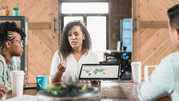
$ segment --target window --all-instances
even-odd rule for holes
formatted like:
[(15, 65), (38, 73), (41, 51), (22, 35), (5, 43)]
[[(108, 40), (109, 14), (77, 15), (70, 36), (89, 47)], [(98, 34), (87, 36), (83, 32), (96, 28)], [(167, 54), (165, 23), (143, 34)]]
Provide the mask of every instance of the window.
[(122, 19), (121, 22), (121, 34), (122, 46), (127, 46), (127, 50), (126, 51), (132, 52), (132, 19), (130, 18), (124, 18), (126, 19)]
[(102, 13), (105, 14), (103, 13), (107, 14), (108, 12), (108, 3), (106, 2), (71, 2), (73, 3), (67, 2), (62, 2), (62, 14), (98, 14)]
[(68, 22), (76, 20), (80, 20), (80, 21), (84, 22), (90, 34), (92, 42), (92, 49), (96, 51), (105, 51), (107, 48), (107, 31), (108, 23), (107, 25), (108, 13), (108, 2), (62, 2), (61, 6), (62, 12), (62, 29)]

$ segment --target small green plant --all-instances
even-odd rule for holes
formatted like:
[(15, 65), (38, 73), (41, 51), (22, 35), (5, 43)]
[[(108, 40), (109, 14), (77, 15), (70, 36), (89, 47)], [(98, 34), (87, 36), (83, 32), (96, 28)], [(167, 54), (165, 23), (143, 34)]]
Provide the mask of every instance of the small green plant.
[(78, 89), (77, 85), (75, 83), (72, 83), (68, 84), (54, 88), (48, 86), (44, 91), (44, 93), (55, 95), (69, 95), (69, 94), (73, 95), (82, 93), (86, 93), (91, 91), (88, 86), (89, 85), (83, 85), (82, 88)]
[(18, 6), (16, 6), (12, 9), (14, 10), (18, 10)]

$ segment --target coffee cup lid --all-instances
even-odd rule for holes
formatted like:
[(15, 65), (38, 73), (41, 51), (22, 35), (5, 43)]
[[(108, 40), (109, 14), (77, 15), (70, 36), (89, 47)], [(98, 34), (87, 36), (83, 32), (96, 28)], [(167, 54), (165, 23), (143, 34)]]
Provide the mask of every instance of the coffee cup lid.
[(131, 62), (131, 66), (132, 65), (140, 64), (141, 66), (141, 62), (139, 61), (138, 61)]
[(11, 75), (24, 75), (24, 71), (20, 71), (16, 70), (14, 71), (13, 72), (12, 70)]

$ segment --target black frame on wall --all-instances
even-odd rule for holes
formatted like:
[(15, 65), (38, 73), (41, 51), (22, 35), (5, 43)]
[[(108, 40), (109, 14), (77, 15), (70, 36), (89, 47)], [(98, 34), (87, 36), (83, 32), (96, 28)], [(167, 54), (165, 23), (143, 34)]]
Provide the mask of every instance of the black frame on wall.
[[(0, 16), (0, 21), (20, 21), (20, 25), (22, 30), (25, 32), (26, 23), (25, 25), (26, 20), (25, 16)], [(23, 47), (24, 45), (23, 50), (24, 50), (22, 54), (20, 64), (21, 62), (20, 66), (20, 69), (24, 71), (25, 71), (25, 43), (26, 37), (23, 42)]]

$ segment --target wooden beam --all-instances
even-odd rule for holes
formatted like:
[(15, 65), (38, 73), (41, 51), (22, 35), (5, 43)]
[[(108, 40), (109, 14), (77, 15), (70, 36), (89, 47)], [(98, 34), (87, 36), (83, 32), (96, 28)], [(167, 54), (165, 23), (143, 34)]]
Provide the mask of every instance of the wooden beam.
[(132, 57), (132, 61), (140, 61), (140, 44), (139, 43), (140, 39), (139, 35), (140, 36), (139, 30), (138, 30), (140, 27), (139, 23), (140, 21), (140, 7), (139, 3), (140, 5), (140, 0), (132, 0), (132, 12), (133, 26), (133, 30), (134, 28), (133, 33), (133, 42)]
[(51, 52), (52, 54), (55, 53), (56, 50), (58, 50), (59, 42), (60, 41), (59, 38), (60, 40), (59, 35), (59, 31), (61, 31), (60, 26), (61, 22), (60, 24), (60, 19), (61, 19), (60, 15), (61, 11), (60, 13), (61, 9), (60, 11), (61, 1), (59, 0), (52, 0), (51, 7), (52, 12), (51, 10), (52, 13), (51, 20), (52, 21), (51, 26), (52, 26), (51, 30), (53, 39), (52, 42), (53, 46), (51, 48)]
[(166, 21), (140, 21), (139, 24), (140, 24), (140, 28), (168, 28), (168, 22)]
[(29, 30), (50, 30), (51, 28), (51, 22), (29, 22), (28, 26), (29, 28)]
[[(51, 22), (28, 22), (28, 30), (49, 30), (53, 27), (50, 26), (52, 26)], [(16, 22), (17, 26), (21, 27), (20, 26), (20, 23), (18, 22)]]

